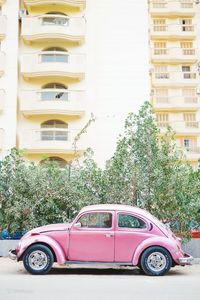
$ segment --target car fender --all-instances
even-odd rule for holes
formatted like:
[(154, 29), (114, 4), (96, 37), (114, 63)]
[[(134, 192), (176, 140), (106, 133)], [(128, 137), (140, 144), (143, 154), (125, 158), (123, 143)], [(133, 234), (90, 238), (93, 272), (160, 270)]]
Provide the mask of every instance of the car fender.
[(149, 238), (141, 242), (136, 249), (133, 255), (133, 259), (132, 262), (134, 266), (138, 265), (140, 257), (143, 251), (148, 248), (152, 246), (159, 246), (164, 248), (168, 250), (174, 260), (176, 261), (177, 257), (177, 254), (179, 250), (177, 245), (176, 242), (166, 237), (162, 237), (158, 236), (160, 237), (155, 237)]
[(48, 236), (40, 234), (33, 234), (35, 235), (30, 235), (30, 237), (26, 237), (25, 239), (20, 240), (18, 247), (18, 249), (17, 256), (19, 261), (21, 257), (22, 257), (27, 248), (33, 244), (40, 243), (46, 244), (48, 246), (54, 251), (56, 258), (58, 264), (64, 264), (66, 260), (66, 258), (63, 250), (59, 244), (55, 240)]

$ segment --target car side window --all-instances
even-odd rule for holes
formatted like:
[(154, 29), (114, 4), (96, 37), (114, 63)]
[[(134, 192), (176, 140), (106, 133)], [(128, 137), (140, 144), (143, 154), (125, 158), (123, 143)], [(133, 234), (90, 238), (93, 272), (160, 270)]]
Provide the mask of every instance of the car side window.
[(81, 223), (81, 228), (111, 228), (112, 226), (112, 214), (110, 213), (89, 213), (84, 215), (76, 222)]
[(134, 216), (126, 214), (119, 214), (118, 217), (118, 227), (121, 228), (127, 228), (138, 229), (142, 229), (146, 228), (146, 223), (142, 220)]

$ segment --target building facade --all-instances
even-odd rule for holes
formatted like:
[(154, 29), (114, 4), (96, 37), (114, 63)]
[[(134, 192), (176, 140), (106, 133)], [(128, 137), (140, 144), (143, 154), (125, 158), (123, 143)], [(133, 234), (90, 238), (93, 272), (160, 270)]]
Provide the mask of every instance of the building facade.
[(174, 128), (177, 143), (179, 147), (184, 149), (184, 153), (185, 157), (193, 167), (197, 167), (200, 156), (200, 80), (199, 74), (200, 70), (200, 6), (199, 1), (189, 0), (149, 0), (149, 35), (150, 57), (151, 99), (157, 118), (157, 123), (161, 130), (161, 133), (165, 132), (167, 126)]
[[(32, 161), (40, 161), (47, 157), (64, 164), (81, 156), (87, 147), (92, 147), (95, 152), (95, 160), (102, 165), (113, 153), (118, 135), (123, 127), (124, 119), (129, 111), (136, 111), (143, 101), (148, 98), (148, 7), (146, 1), (137, 2), (130, 0), (126, 0), (126, 6), (119, 0), (0, 0), (0, 146), (0, 160), (8, 153), (13, 146), (23, 150), (25, 158)], [(95, 117), (95, 121), (75, 143), (76, 138), (91, 118), (91, 112)], [(137, 10), (136, 18), (132, 18), (133, 12)], [(144, 13), (144, 19), (139, 17)]]

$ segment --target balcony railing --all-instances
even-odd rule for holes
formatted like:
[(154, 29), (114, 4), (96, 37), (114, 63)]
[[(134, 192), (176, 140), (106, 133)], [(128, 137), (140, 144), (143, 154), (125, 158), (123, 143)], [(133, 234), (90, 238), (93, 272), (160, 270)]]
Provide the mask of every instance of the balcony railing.
[(84, 78), (85, 72), (85, 54), (74, 54), (66, 52), (60, 51), (43, 51), (36, 53), (29, 53), (21, 55), (21, 72), (25, 79), (26, 78), (49, 77), (65, 77), (80, 80)]
[(84, 91), (80, 91), (63, 89), (44, 89), (40, 90), (33, 91), (31, 90), (21, 91), (19, 95), (20, 101), (20, 109), (22, 113), (26, 116), (37, 115), (43, 115), (56, 114), (60, 115), (81, 116), (85, 113), (85, 95)]
[(156, 94), (153, 98), (153, 105), (155, 110), (162, 111), (169, 111), (173, 110), (178, 111), (195, 111), (199, 109), (200, 107), (200, 105), (198, 97), (178, 96), (156, 96)]
[(163, 15), (163, 16), (167, 15), (180, 16), (193, 16), (195, 13), (195, 1), (191, 0), (168, 0), (164, 1), (160, 0), (151, 0), (149, 6), (150, 12), (152, 15), (157, 16)]
[(33, 41), (52, 40), (61, 40), (73, 42), (83, 43), (85, 36), (85, 19), (82, 17), (71, 17), (60, 15), (46, 14), (46, 15), (30, 17), (31, 16), (23, 17), (22, 20), (22, 30), (21, 34), (24, 40), (29, 42)]
[(190, 86), (198, 84), (198, 77), (196, 72), (179, 72), (171, 71), (169, 72), (157, 72), (152, 74), (152, 84), (156, 86), (170, 86), (168, 85), (175, 86), (179, 85), (182, 86)]
[(194, 63), (196, 62), (198, 58), (196, 49), (192, 48), (153, 48), (151, 51), (151, 57), (152, 61), (169, 62), (187, 62)]
[(155, 39), (163, 39), (165, 38), (169, 40), (184, 39), (194, 39), (196, 36), (196, 25), (184, 24), (185, 25), (179, 24), (160, 24), (158, 25), (152, 24), (150, 28), (150, 33), (152, 38)]
[(5, 92), (2, 88), (0, 91), (0, 112), (3, 110), (4, 106), (4, 100)]
[(2, 15), (0, 15), (0, 40), (4, 39), (6, 34), (6, 16)]
[(158, 126), (161, 130), (162, 132), (162, 129), (166, 129), (168, 126), (172, 127), (174, 131), (175, 131), (177, 135), (180, 134), (186, 135), (190, 134), (192, 137), (192, 135), (197, 136), (195, 135), (199, 134), (199, 122), (197, 121), (186, 122), (184, 121), (175, 120), (173, 121), (158, 121), (157, 124)]
[(0, 51), (0, 77), (4, 74), (5, 68), (5, 53)]
[(27, 130), (21, 133), (19, 140), (19, 148), (24, 149), (29, 153), (41, 153), (39, 154), (46, 153), (56, 153), (71, 154), (71, 155), (75, 154), (75, 151), (84, 151), (79, 148), (77, 149), (74, 148), (74, 139), (76, 135), (77, 135), (79, 131), (65, 128), (43, 128), (39, 129)]
[(24, 0), (24, 2), (27, 7), (28, 8), (32, 8), (40, 6), (47, 6), (45, 5), (51, 6), (55, 5), (55, 2), (58, 5), (66, 6), (68, 7), (77, 8), (81, 10), (84, 9), (86, 4), (86, 0), (52, 0)]

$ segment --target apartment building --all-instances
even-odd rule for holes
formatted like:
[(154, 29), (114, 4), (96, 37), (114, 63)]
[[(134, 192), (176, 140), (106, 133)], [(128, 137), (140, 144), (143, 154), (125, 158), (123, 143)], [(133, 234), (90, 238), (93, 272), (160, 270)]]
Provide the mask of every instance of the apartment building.
[[(129, 111), (135, 111), (148, 96), (148, 6), (146, 1), (138, 2), (127, 0), (125, 6), (118, 0), (0, 0), (0, 146), (0, 159), (4, 157), (13, 146), (24, 150), (24, 157), (29, 160), (39, 162), (48, 157), (59, 162), (62, 166), (81, 156), (87, 147), (93, 147), (96, 161), (101, 164), (112, 155), (119, 132)], [(81, 136), (75, 143), (76, 138), (91, 118), (91, 112), (95, 117), (95, 122)], [(136, 17), (132, 18), (133, 13), (137, 9)], [(144, 13), (144, 19), (139, 17)]]
[(186, 159), (190, 162), (193, 167), (197, 166), (200, 155), (200, 81), (199, 75), (200, 71), (200, 6), (199, 1), (191, 0), (149, 0), (149, 34), (150, 56), (151, 98), (154, 109), (156, 113), (157, 123), (161, 130), (161, 133), (165, 133), (166, 127), (171, 126), (176, 133), (176, 140), (179, 147), (184, 149)]

